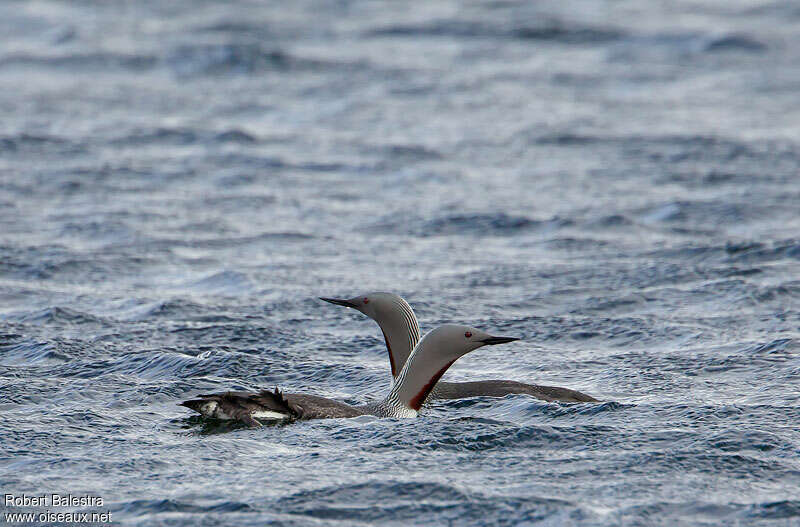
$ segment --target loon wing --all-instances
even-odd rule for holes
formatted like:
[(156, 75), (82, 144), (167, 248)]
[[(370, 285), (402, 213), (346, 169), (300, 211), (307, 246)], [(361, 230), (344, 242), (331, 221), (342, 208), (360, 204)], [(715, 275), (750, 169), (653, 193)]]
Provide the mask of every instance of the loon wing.
[(230, 392), (198, 395), (196, 399), (188, 400), (178, 404), (188, 407), (206, 417), (229, 420), (237, 420), (252, 426), (258, 426), (256, 419), (278, 420), (291, 419), (298, 419), (302, 417), (302, 410), (289, 402), (281, 391), (276, 387), (274, 391), (264, 390), (257, 392)]
[(367, 410), (327, 398), (306, 394), (285, 394), (276, 387), (274, 391), (264, 390), (257, 392), (229, 392), (197, 395), (198, 398), (178, 403), (199, 413), (205, 417), (229, 420), (237, 420), (252, 426), (260, 426), (256, 419), (273, 420), (287, 420), (333, 418), (349, 418), (371, 413)]

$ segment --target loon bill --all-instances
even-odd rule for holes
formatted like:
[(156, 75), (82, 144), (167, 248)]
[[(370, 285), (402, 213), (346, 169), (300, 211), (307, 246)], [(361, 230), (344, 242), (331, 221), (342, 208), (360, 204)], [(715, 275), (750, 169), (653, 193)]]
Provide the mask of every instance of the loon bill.
[[(372, 292), (349, 299), (320, 298), (326, 302), (355, 309), (376, 321), (382, 330), (388, 352), (392, 376), (396, 379), (420, 338), (420, 331), (417, 319), (410, 305), (398, 295), (382, 292)], [(576, 402), (600, 402), (593, 397), (575, 390), (560, 387), (535, 385), (509, 380), (486, 380), (480, 381), (451, 383), (442, 381), (436, 384), (428, 399), (455, 399), (482, 396), (500, 397), (511, 394), (526, 394), (545, 401)]]
[(273, 391), (265, 390), (256, 393), (244, 392), (229, 392), (201, 395), (194, 399), (179, 403), (207, 417), (241, 421), (252, 426), (259, 425), (257, 419), (271, 420), (337, 418), (349, 418), (364, 415), (383, 417), (416, 417), (424, 402), (439, 379), (458, 358), (474, 350), (487, 345), (495, 345), (519, 340), (512, 337), (495, 337), (477, 329), (461, 325), (443, 325), (430, 332), (418, 342), (396, 377), (389, 394), (382, 400), (364, 405), (354, 406), (318, 396), (303, 394), (285, 394), (277, 389)]

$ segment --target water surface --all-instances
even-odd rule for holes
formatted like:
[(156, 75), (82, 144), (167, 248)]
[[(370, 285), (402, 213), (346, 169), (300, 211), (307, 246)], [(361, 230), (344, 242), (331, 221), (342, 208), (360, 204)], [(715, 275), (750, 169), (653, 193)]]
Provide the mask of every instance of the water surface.
[[(788, 2), (452, 2), (407, 4), (391, 2), (8, 2), (0, 5), (0, 338), (0, 487), (3, 492), (94, 494), (126, 525), (797, 525), (800, 520), (800, 347), (800, 142), (800, 10)], [(205, 391), (280, 387), (361, 403), (385, 393), (390, 373), (379, 329), (361, 315), (320, 302), (317, 296), (349, 296), (373, 290), (395, 291), (412, 302), (424, 330), (457, 321), (525, 340), (476, 352), (455, 364), (446, 380), (505, 378), (579, 389), (608, 402), (590, 405), (546, 403), (523, 396), (439, 402), (417, 420), (331, 420), (249, 429), (202, 422), (175, 403)]]

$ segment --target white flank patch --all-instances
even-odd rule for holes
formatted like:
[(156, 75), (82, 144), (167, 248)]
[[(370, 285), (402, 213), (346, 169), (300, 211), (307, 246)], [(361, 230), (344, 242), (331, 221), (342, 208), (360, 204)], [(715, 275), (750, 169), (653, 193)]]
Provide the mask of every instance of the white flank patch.
[(204, 404), (200, 407), (200, 413), (207, 417), (213, 417), (218, 405), (216, 401), (212, 401)]
[(251, 415), (253, 418), (260, 419), (281, 420), (288, 417), (288, 415), (277, 412), (266, 410), (260, 411), (254, 411)]

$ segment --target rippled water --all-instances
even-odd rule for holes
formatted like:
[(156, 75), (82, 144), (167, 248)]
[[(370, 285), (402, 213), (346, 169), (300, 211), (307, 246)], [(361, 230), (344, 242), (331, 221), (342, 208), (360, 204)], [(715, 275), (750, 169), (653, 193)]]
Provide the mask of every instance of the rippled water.
[[(745, 525), (800, 525), (800, 346), (800, 103), (800, 10), (792, 2), (715, 1), (445, 2), (92, 2), (5, 2), (0, 9), (0, 303), (0, 490), (17, 494), (53, 492), (101, 495), (117, 520), (133, 525)], [(175, 403), (200, 392), (275, 386), (358, 402), (384, 394), (390, 375), (380, 331), (370, 320), (315, 299), (375, 290), (399, 292), (415, 307), (424, 332), (444, 322), (463, 322), (526, 340), (476, 352), (456, 363), (447, 380), (502, 378), (577, 388), (609, 402), (566, 406), (518, 396), (439, 402), (417, 420), (365, 419), (319, 421), (250, 429), (202, 422)]]

